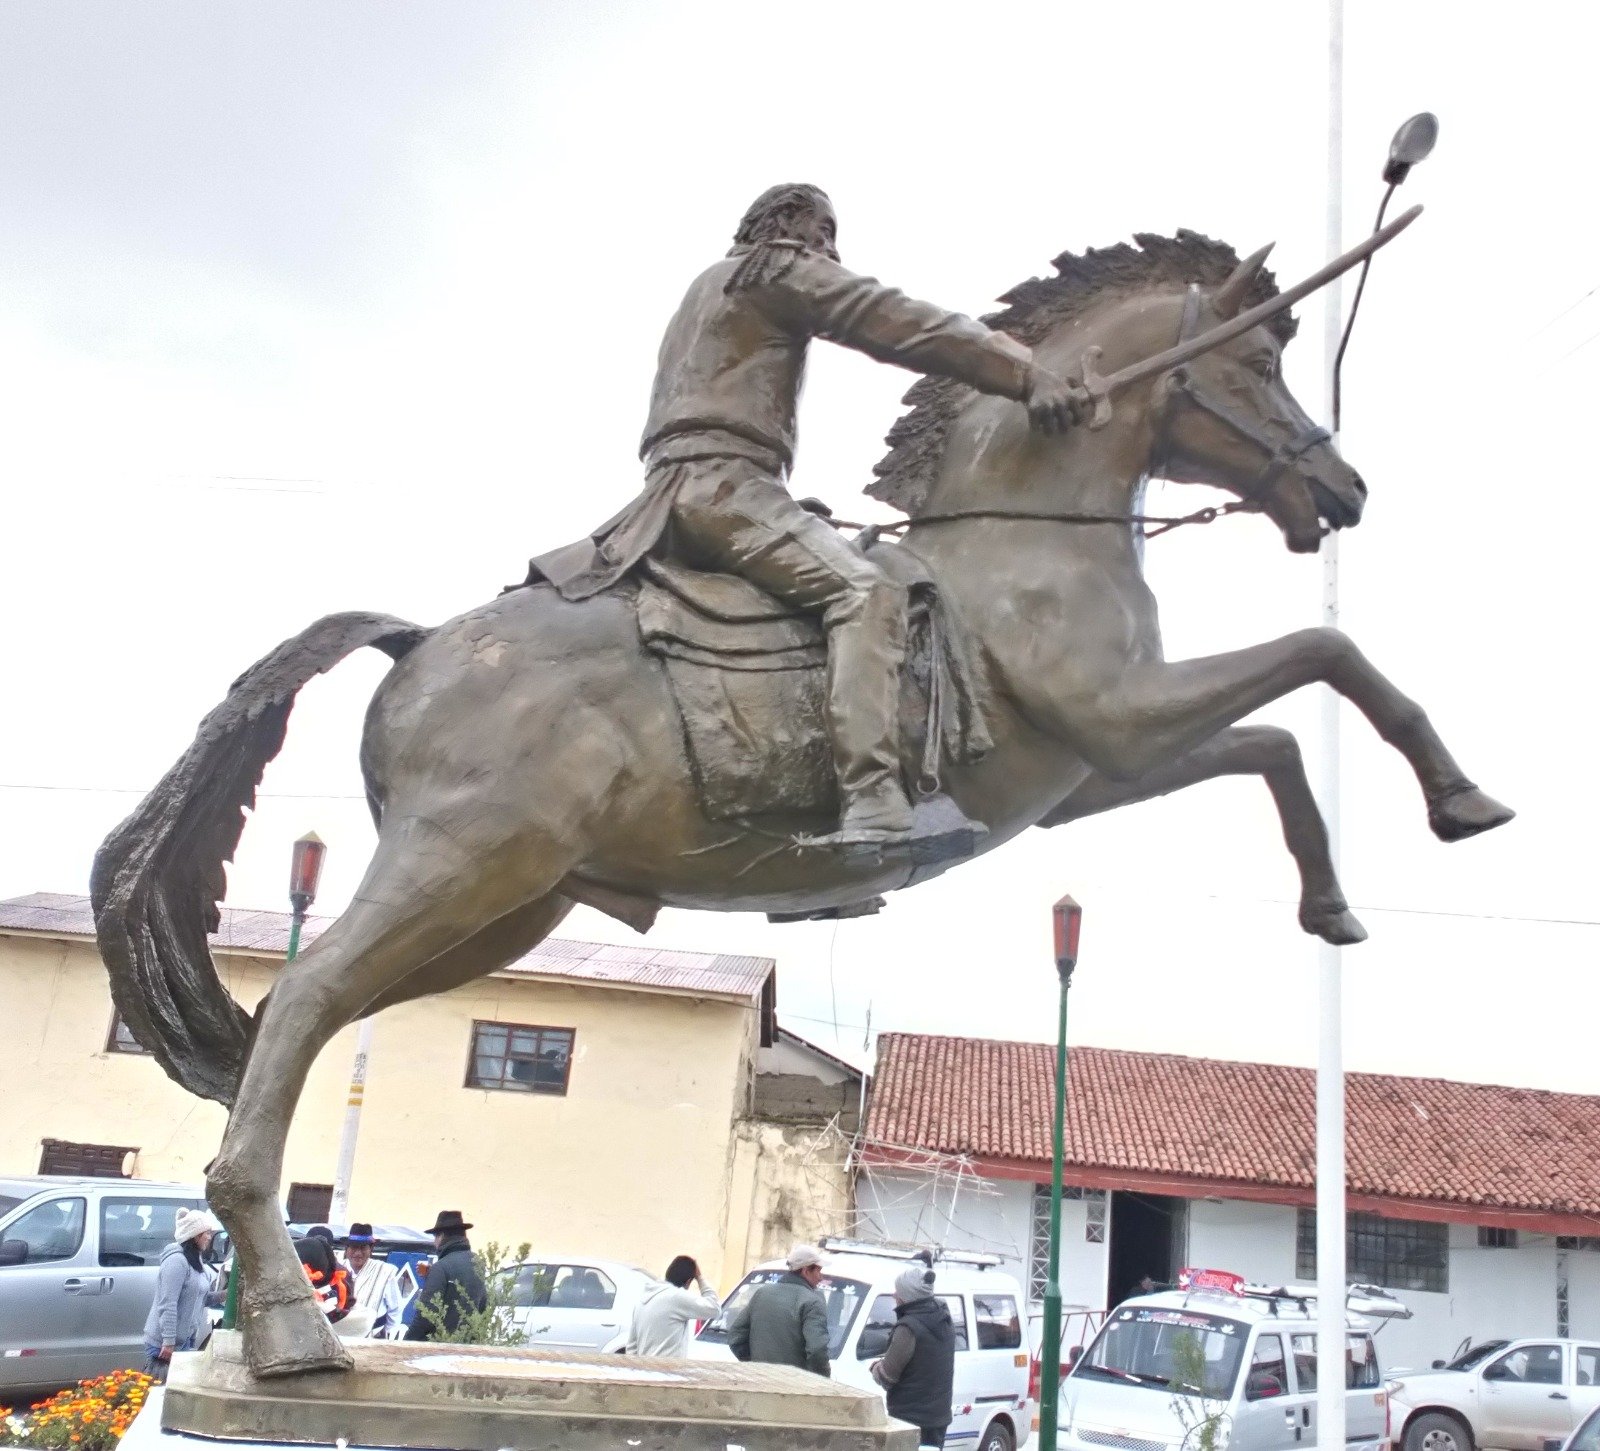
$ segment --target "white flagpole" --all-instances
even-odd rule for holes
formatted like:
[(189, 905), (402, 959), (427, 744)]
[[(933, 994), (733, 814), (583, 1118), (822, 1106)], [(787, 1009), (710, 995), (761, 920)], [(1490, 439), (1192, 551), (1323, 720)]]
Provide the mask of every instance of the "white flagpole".
[[(1319, 1038), (1316, 1103), (1316, 1165), (1318, 1340), (1319, 1371), (1316, 1410), (1316, 1444), (1324, 1451), (1344, 1451), (1346, 1440), (1345, 1332), (1346, 1234), (1345, 1089), (1342, 1043), (1342, 948), (1319, 943)], [(1343, 0), (1328, 0), (1328, 91), (1326, 253), (1330, 259), (1342, 251), (1343, 135)], [(1338, 695), (1326, 685), (1322, 692), (1322, 772), (1321, 809), (1327, 824), (1331, 856), (1337, 866), (1340, 853), (1340, 728)], [(1333, 427), (1333, 379), (1343, 321), (1342, 286), (1337, 279), (1324, 290), (1324, 407), (1327, 426)], [(1329, 532), (1322, 545), (1322, 624), (1335, 628), (1340, 624), (1338, 532)]]

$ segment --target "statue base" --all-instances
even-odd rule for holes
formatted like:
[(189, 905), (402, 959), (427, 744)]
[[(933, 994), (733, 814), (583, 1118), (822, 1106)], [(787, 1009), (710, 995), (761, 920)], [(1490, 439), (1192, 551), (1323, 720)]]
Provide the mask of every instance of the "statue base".
[(724, 1451), (914, 1451), (918, 1432), (888, 1417), (880, 1397), (787, 1367), (408, 1342), (349, 1342), (354, 1369), (263, 1381), (250, 1373), (236, 1332), (217, 1332), (203, 1353), (174, 1357), (163, 1399), (162, 1430), (225, 1441), (429, 1449), (438, 1451)]

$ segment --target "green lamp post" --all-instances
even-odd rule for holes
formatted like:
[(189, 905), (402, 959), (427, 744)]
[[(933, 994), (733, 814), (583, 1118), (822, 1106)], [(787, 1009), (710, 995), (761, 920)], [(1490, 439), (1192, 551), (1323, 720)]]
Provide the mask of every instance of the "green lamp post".
[(1073, 896), (1064, 896), (1052, 907), (1054, 946), (1059, 988), (1048, 1269), (1044, 1303), (1040, 1396), (1040, 1451), (1056, 1451), (1060, 1384), (1061, 1341), (1060, 1239), (1063, 1184), (1065, 1103), (1067, 1094), (1067, 1006), (1072, 974), (1077, 960), (1082, 909)]
[[(294, 961), (297, 956), (302, 928), (316, 896), (327, 848), (319, 836), (312, 832), (295, 841), (292, 851), (289, 896), (292, 910), (291, 923), (285, 958), (286, 966)], [(238, 1256), (234, 1253), (231, 1264), (221, 1328), (231, 1330), (237, 1326), (240, 1274)]]

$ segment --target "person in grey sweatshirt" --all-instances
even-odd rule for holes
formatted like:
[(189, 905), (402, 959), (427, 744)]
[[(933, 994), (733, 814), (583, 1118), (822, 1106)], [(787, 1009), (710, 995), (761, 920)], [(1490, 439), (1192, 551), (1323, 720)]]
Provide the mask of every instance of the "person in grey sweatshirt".
[[(626, 1348), (627, 1353), (632, 1355), (687, 1359), (691, 1328), (696, 1321), (713, 1319), (721, 1310), (720, 1303), (692, 1257), (678, 1254), (668, 1266), (664, 1281), (652, 1281), (634, 1308)], [(689, 1289), (691, 1282), (698, 1290)]]
[(144, 1327), (143, 1338), (148, 1360), (145, 1372), (164, 1382), (173, 1352), (197, 1348), (207, 1329), (206, 1303), (213, 1287), (213, 1276), (202, 1257), (219, 1225), (205, 1210), (179, 1208), (176, 1218), (174, 1241), (164, 1248), (159, 1259), (156, 1293)]

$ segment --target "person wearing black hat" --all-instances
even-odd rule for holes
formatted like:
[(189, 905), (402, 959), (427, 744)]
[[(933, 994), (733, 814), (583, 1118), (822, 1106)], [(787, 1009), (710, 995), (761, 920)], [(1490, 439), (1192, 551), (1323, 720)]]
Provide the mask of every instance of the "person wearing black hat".
[(440, 1212), (429, 1231), (434, 1237), (437, 1256), (428, 1271), (425, 1286), (418, 1298), (416, 1314), (404, 1337), (408, 1340), (430, 1340), (437, 1334), (449, 1334), (456, 1330), (464, 1313), (485, 1310), (487, 1303), (486, 1287), (475, 1263), (466, 1232), (472, 1228), (455, 1209)]
[(365, 1222), (352, 1222), (346, 1240), (345, 1261), (352, 1281), (357, 1302), (373, 1315), (372, 1335), (385, 1338), (389, 1328), (398, 1321), (402, 1305), (398, 1270), (386, 1260), (375, 1257), (373, 1251), (375, 1239), (372, 1224)]

